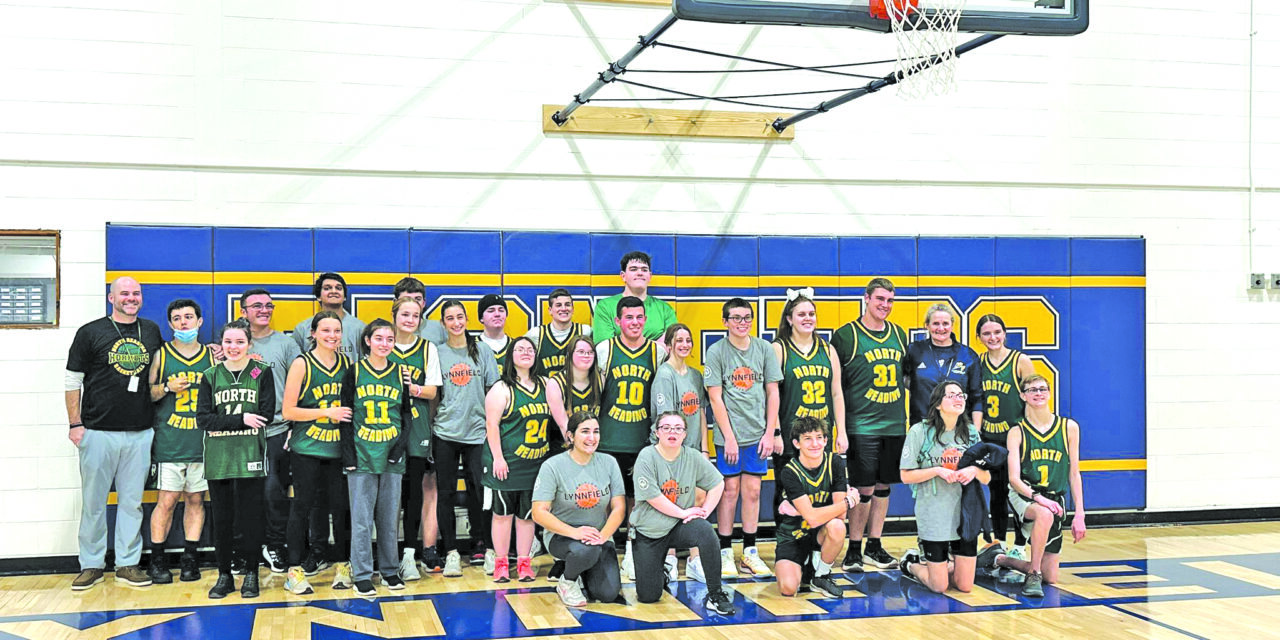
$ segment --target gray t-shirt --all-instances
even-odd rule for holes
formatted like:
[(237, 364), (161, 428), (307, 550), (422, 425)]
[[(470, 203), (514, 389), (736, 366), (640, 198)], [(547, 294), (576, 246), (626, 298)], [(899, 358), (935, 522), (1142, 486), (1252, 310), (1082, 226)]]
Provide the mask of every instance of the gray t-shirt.
[(485, 397), (488, 389), (499, 380), (495, 358), (488, 346), (477, 340), (478, 362), (470, 358), (466, 347), (454, 348), (445, 343), (438, 347), (442, 381), (440, 402), (434, 425), (434, 435), (442, 439), (463, 444), (477, 444), (485, 441)]
[(447, 333), (440, 321), (423, 318), (421, 322), (418, 333), (419, 336), (437, 346), (443, 345), (447, 339)]
[[(948, 483), (937, 477), (913, 486), (918, 533), (921, 539), (932, 542), (944, 542), (960, 539), (957, 532), (961, 519), (961, 501), (962, 485), (958, 483)], [(906, 437), (900, 460), (900, 470), (924, 469), (949, 465), (953, 470), (967, 447), (979, 442), (978, 432), (970, 426), (969, 445), (957, 443), (955, 430), (942, 433), (941, 444), (933, 438), (926, 423), (920, 422), (910, 428)]]
[[(546, 459), (540, 468), (532, 490), (532, 501), (551, 501), (550, 513), (562, 522), (572, 527), (589, 526), (601, 529), (608, 519), (610, 500), (616, 496), (623, 496), (625, 491), (622, 474), (616, 460), (610, 455), (598, 452), (593, 455), (586, 465), (578, 464), (567, 451)], [(549, 545), (553, 534), (546, 530), (543, 540)]]
[[(350, 357), (353, 363), (358, 362), (362, 357), (360, 347), (361, 334), (365, 328), (366, 324), (351, 313), (345, 313), (342, 318), (342, 343), (340, 351)], [(300, 322), (295, 328), (292, 335), (294, 341), (302, 352), (310, 351), (311, 346), (309, 342), (311, 335), (311, 324), (314, 315)]]
[[(654, 418), (653, 429), (657, 428), (657, 416), (664, 412), (673, 411), (680, 412), (686, 424), (686, 433), (684, 445), (701, 452), (704, 435), (701, 425), (701, 416), (708, 406), (702, 373), (692, 366), (687, 366), (684, 374), (677, 373), (672, 366), (665, 362), (658, 367), (653, 381), (651, 391), (651, 411)], [(651, 434), (650, 443), (656, 443), (656, 434)]]
[[(704, 363), (704, 379), (706, 387), (721, 387), (723, 401), (740, 450), (758, 443), (763, 436), (766, 423), (766, 384), (782, 381), (783, 376), (779, 362), (770, 344), (762, 339), (751, 337), (747, 350), (740, 350), (733, 346), (727, 338), (718, 341), (708, 349)], [(716, 446), (723, 446), (724, 440), (721, 430), (726, 425), (718, 425), (713, 433)]]
[(696, 498), (695, 488), (708, 491), (723, 483), (723, 477), (704, 455), (687, 447), (681, 447), (679, 456), (673, 461), (667, 461), (658, 450), (656, 445), (649, 445), (638, 453), (633, 473), (635, 492), (635, 505), (630, 521), (639, 533), (648, 538), (663, 538), (680, 521), (655, 509), (647, 501), (651, 499), (664, 496), (684, 510), (694, 506)]
[(267, 438), (285, 432), (288, 428), (288, 424), (282, 417), (283, 394), (288, 371), (292, 363), (301, 353), (296, 344), (289, 336), (278, 331), (274, 331), (266, 337), (253, 340), (250, 347), (250, 356), (270, 365), (276, 394), (276, 412), (271, 422), (266, 428)]

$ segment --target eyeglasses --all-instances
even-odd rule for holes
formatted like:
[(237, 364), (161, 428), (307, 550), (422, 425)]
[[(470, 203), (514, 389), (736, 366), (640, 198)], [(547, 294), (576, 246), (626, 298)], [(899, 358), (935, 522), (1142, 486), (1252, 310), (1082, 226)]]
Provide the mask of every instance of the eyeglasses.
[(1051, 390), (1046, 386), (1039, 386), (1037, 387), (1032, 387), (1023, 389), (1023, 393), (1030, 394), (1034, 394), (1047, 393)]
[(264, 310), (274, 310), (276, 306), (272, 303), (255, 303), (247, 306), (246, 309), (255, 311)]
[(686, 431), (686, 427), (682, 426), (677, 426), (665, 425), (657, 428), (657, 431), (667, 433), (682, 433)]
[(595, 354), (593, 350), (580, 349), (578, 350), (574, 350), (573, 354), (579, 356), (591, 356)]
[(948, 400), (954, 400), (958, 399), (962, 400), (967, 398), (967, 394), (965, 393), (952, 392), (944, 394), (944, 398)]
[(752, 315), (741, 316), (731, 315), (726, 318), (726, 320), (732, 323), (738, 324), (751, 322), (753, 319)]
[(522, 348), (516, 348), (513, 350), (515, 354), (536, 355), (536, 349), (526, 347)]

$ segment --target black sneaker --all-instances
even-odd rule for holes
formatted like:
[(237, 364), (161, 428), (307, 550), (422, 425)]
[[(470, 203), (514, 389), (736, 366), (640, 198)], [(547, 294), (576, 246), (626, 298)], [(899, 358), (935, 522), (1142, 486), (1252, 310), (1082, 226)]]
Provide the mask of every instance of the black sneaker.
[(301, 564), (305, 574), (310, 577), (318, 574), (332, 565), (318, 553), (311, 553), (305, 558)]
[(898, 564), (898, 560), (891, 556), (887, 551), (881, 547), (867, 552), (864, 557), (864, 563), (868, 563), (881, 569), (888, 569), (895, 568)]
[(437, 547), (433, 546), (423, 548), (421, 563), (428, 573), (439, 573), (443, 571), (444, 564), (438, 552)]
[(839, 599), (843, 597), (844, 591), (842, 587), (834, 582), (830, 574), (822, 576), (815, 576), (809, 583), (812, 588), (824, 593), (830, 597)]
[(231, 593), (235, 591), (235, 586), (233, 574), (220, 573), (214, 585), (208, 593), (208, 597), (212, 599), (222, 599)]
[(282, 549), (268, 545), (263, 548), (263, 557), (266, 567), (273, 573), (283, 573), (288, 569)]
[(706, 609), (715, 613), (726, 616), (735, 614), (736, 610), (727, 594), (722, 589), (708, 594), (704, 603)]
[(547, 580), (554, 583), (559, 581), (563, 575), (565, 568), (565, 562), (562, 560), (555, 560), (547, 576)]
[(389, 589), (394, 590), (401, 590), (405, 588), (405, 583), (396, 573), (391, 575), (383, 575), (382, 580), (383, 584)]
[(911, 572), (909, 568), (913, 561), (917, 561), (918, 558), (909, 553), (903, 556), (898, 565), (902, 578), (923, 586), (923, 584), (917, 576)]
[(231, 575), (245, 575), (246, 571), (246, 563), (243, 559), (237, 558), (233, 558), (231, 565)]
[(846, 572), (864, 572), (863, 563), (861, 551), (851, 545), (842, 562), (842, 569)]
[(371, 580), (366, 579), (364, 580), (355, 581), (354, 588), (357, 595), (364, 597), (371, 597), (376, 596), (376, 590)]
[(156, 551), (152, 553), (148, 574), (153, 584), (171, 584), (173, 581), (173, 577), (167, 566), (166, 558), (164, 553), (160, 551)]
[(247, 573), (243, 581), (241, 589), (241, 594), (242, 598), (255, 598), (259, 596), (259, 579), (258, 572), (255, 570)]
[(201, 574), (198, 560), (196, 556), (183, 553), (180, 563), (180, 580), (183, 582), (192, 582), (201, 580)]

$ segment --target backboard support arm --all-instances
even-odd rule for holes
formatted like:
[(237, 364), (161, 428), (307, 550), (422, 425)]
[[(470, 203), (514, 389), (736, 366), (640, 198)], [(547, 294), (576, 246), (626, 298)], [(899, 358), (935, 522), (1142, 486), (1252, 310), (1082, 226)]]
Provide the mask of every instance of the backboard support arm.
[(616, 61), (612, 62), (606, 70), (600, 73), (597, 79), (593, 82), (582, 92), (574, 96), (574, 100), (552, 115), (551, 120), (558, 126), (563, 126), (569, 119), (572, 113), (580, 106), (587, 103), (597, 91), (626, 71), (626, 66), (632, 62), (643, 50), (653, 45), (662, 34), (674, 24), (678, 19), (672, 12), (647, 34), (639, 37), (639, 41), (629, 51)]

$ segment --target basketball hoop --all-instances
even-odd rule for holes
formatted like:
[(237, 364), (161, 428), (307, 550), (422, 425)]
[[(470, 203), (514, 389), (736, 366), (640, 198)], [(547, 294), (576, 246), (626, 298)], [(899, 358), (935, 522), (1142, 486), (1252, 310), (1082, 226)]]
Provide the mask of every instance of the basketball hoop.
[(957, 27), (966, 0), (929, 0), (925, 8), (920, 8), (921, 0), (870, 0), (870, 12), (873, 17), (889, 21), (897, 46), (896, 74), (899, 79), (897, 83), (897, 95), (909, 99), (921, 99), (928, 96), (948, 93), (955, 88), (954, 72), (956, 61)]

